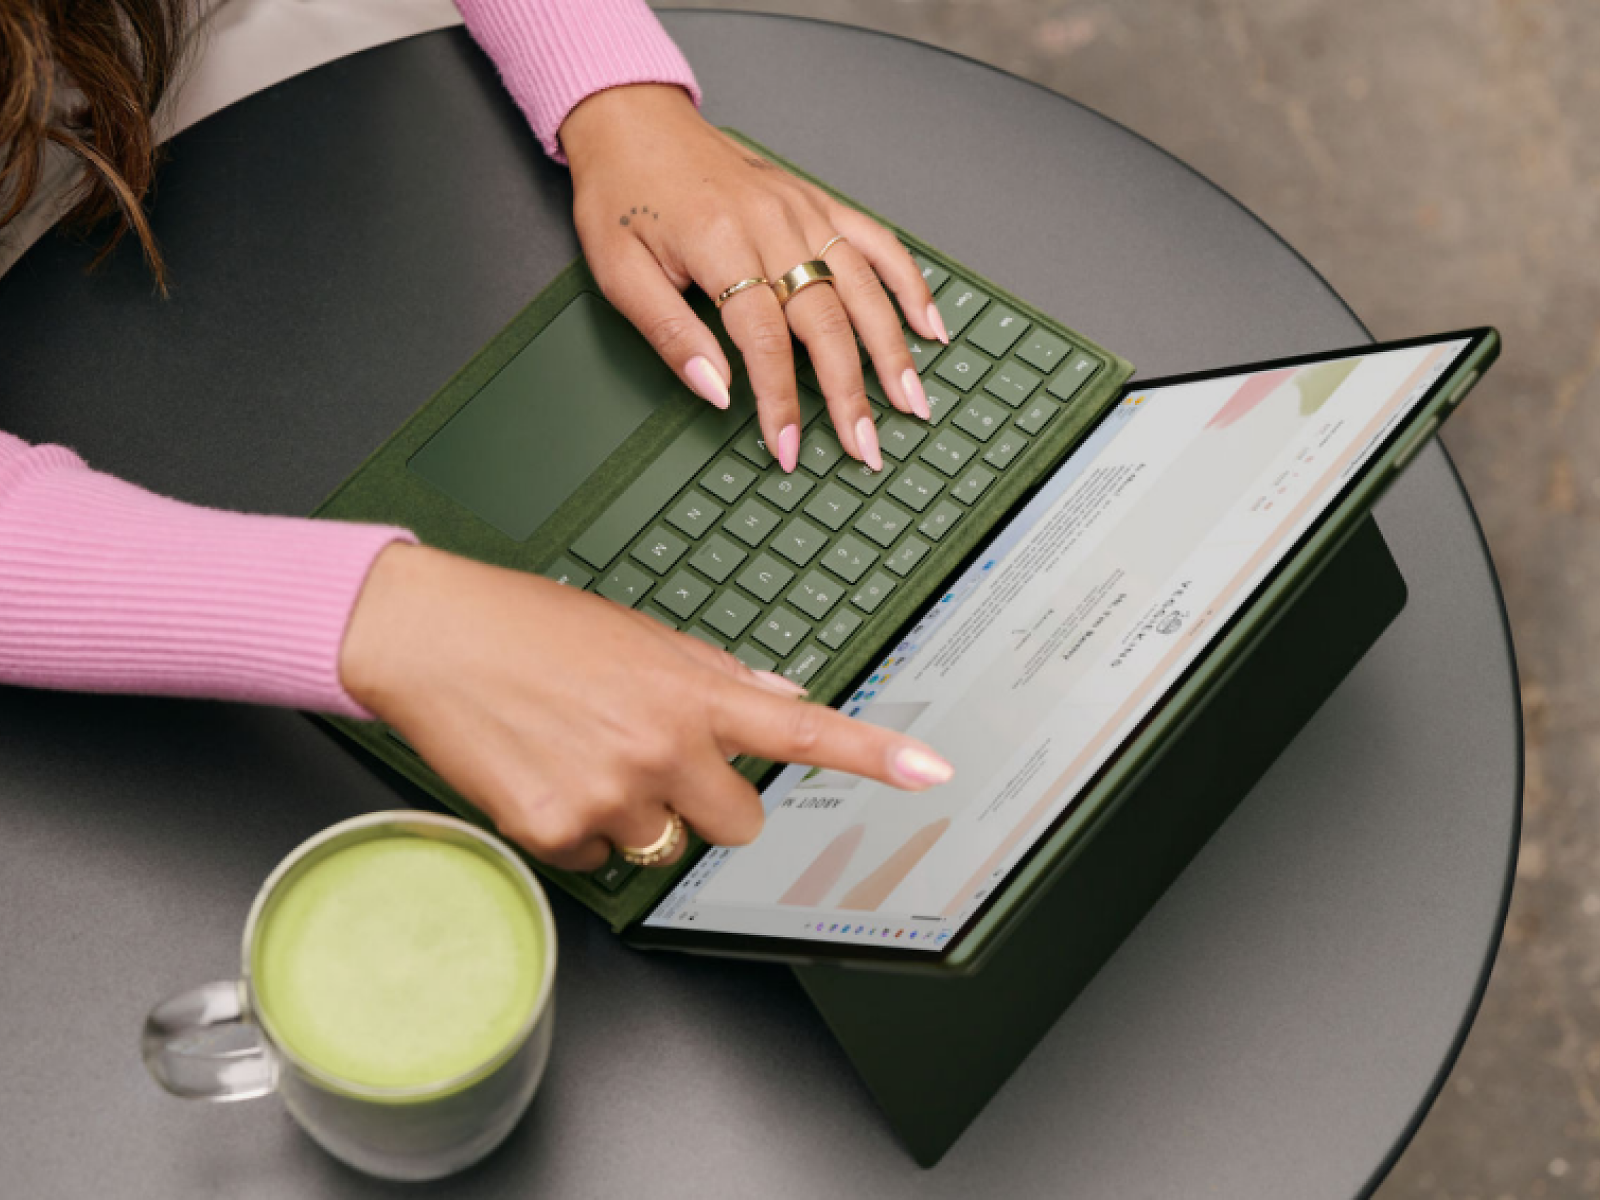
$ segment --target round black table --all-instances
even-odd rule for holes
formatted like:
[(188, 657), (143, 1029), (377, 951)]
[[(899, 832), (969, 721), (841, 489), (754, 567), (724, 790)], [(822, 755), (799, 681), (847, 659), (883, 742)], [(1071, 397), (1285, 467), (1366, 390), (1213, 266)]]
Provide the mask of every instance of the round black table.
[[(1495, 578), (1469, 506), (1442, 450), (1428, 448), (1379, 510), (1380, 524), (1411, 588), (1410, 606), (936, 1170), (920, 1172), (901, 1149), (785, 969), (635, 954), (558, 896), (562, 957), (554, 1064), (525, 1126), (482, 1167), (432, 1190), (459, 1196), (1262, 1196), (1350, 1196), (1380, 1179), (1435, 1095), (1474, 1014), (1502, 926), (1517, 835), (1521, 770), (1515, 675)], [(28, 438), (72, 443), (96, 465), (197, 502), (305, 513), (529, 299), (575, 251), (564, 172), (545, 161), (468, 38), (451, 30), (343, 60), (237, 105), (178, 138), (154, 210), (177, 283), (171, 302), (156, 302), (131, 252), (88, 279), (83, 249), (51, 238), (0, 282), (0, 424)], [(272, 1101), (211, 1108), (167, 1098), (144, 1076), (135, 1041), (146, 1008), (173, 990), (235, 972), (238, 934), (254, 890), (283, 853), (328, 822), (396, 803), (393, 790), (300, 715), (195, 703), (0, 692), (0, 1153), (8, 1193), (33, 1197), (352, 1196), (386, 1192), (320, 1154)], [(1090, 111), (976, 63), (889, 38), (799, 20), (674, 13), (665, 18), (704, 82), (709, 118), (739, 127), (1134, 360), (1150, 376), (1355, 343), (1365, 331), (1325, 282), (1257, 220), (1182, 164)], [(781, 60), (809, 64), (776, 92), (766, 70)]]

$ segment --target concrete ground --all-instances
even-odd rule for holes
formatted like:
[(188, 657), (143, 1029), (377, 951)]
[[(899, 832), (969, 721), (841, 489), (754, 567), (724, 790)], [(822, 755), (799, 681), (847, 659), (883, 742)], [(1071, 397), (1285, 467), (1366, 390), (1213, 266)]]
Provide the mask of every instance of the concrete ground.
[(1473, 496), (1501, 575), (1519, 655), (1528, 738), (1526, 809), (1518, 879), (1505, 941), (1478, 1021), (1439, 1102), (1378, 1196), (1460, 1200), (1600, 1195), (1600, 540), (1600, 1), (1570, 0), (1124, 0), (1115, 3), (1021, 0), (674, 0), (676, 6), (800, 13), (899, 33), (970, 55), (1058, 90), (1136, 129), (1195, 166), (1263, 217), (1322, 271), (1380, 339), (1490, 322), (1506, 335), (1506, 355), (1443, 435)]

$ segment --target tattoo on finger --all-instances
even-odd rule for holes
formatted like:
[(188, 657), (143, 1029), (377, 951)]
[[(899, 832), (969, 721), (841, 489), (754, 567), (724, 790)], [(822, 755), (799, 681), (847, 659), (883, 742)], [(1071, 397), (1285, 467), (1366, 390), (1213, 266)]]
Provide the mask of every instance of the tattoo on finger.
[(653, 211), (646, 205), (629, 208), (629, 212), (621, 215), (619, 219), (619, 224), (625, 227), (631, 225), (633, 217), (642, 216), (649, 216), (655, 220), (659, 220), (660, 211)]

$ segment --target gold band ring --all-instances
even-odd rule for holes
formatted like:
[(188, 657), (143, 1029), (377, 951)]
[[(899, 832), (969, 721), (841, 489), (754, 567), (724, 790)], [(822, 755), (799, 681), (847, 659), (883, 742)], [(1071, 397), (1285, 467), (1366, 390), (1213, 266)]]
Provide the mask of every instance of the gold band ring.
[(824, 244), (815, 257), (819, 260), (823, 259), (829, 249), (833, 247), (836, 243), (847, 240), (845, 235), (836, 235)]
[(792, 298), (806, 288), (815, 284), (826, 283), (832, 284), (835, 278), (826, 263), (819, 259), (804, 262), (787, 272), (771, 285), (781, 306), (785, 307)]
[(718, 310), (732, 298), (741, 292), (753, 287), (771, 284), (766, 277), (752, 277), (738, 281), (722, 291), (714, 300), (714, 305)]
[(653, 867), (662, 863), (676, 851), (684, 831), (684, 823), (680, 815), (668, 809), (668, 823), (662, 834), (648, 846), (640, 847), (617, 846), (618, 851), (625, 861), (640, 867)]

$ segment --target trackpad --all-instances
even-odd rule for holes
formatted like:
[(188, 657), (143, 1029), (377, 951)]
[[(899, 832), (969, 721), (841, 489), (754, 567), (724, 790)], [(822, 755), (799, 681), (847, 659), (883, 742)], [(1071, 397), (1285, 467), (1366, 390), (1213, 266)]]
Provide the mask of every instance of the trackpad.
[(638, 332), (602, 298), (587, 292), (580, 294), (410, 459), (408, 468), (511, 538), (524, 541), (653, 413), (677, 381)]

